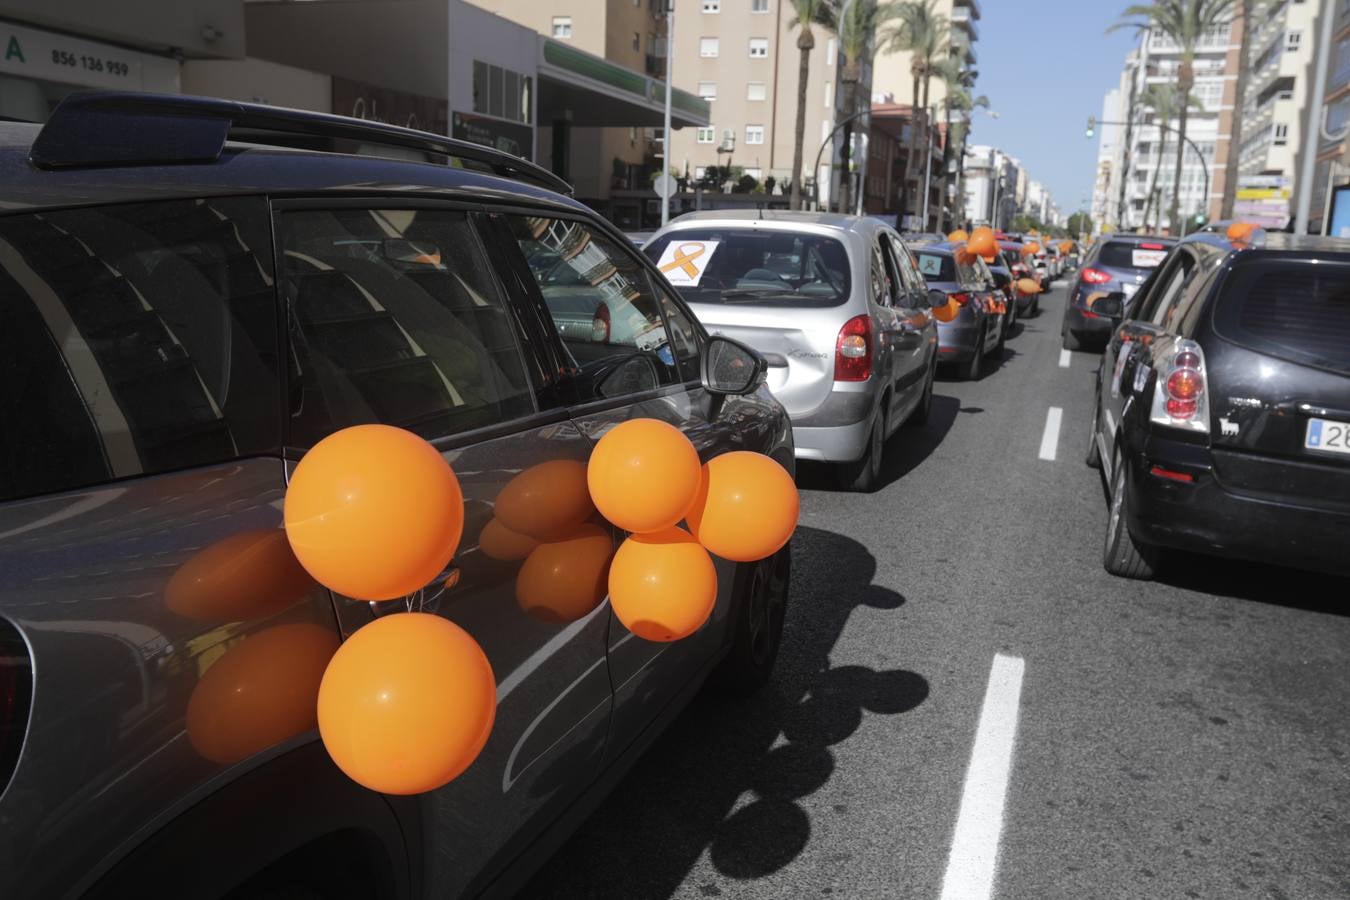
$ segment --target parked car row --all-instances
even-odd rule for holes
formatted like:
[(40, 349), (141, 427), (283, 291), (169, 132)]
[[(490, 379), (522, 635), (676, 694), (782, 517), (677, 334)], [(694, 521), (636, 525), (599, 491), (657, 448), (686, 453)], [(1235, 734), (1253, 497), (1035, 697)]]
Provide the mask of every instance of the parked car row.
[(1101, 468), (1110, 500), (1103, 555), (1106, 570), (1129, 578), (1149, 578), (1179, 550), (1350, 574), (1350, 569), (1350, 374), (1350, 242), (1254, 231), (1232, 239), (1218, 233), (1197, 234), (1180, 241), (1113, 236), (1098, 243), (1086, 261), (1065, 320), (1066, 344), (1084, 334), (1106, 334), (1087, 449), (1087, 464)]

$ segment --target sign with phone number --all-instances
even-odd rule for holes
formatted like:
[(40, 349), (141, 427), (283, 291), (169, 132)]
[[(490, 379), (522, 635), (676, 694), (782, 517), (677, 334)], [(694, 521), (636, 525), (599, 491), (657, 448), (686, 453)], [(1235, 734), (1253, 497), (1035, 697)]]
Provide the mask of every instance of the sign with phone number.
[(178, 86), (178, 65), (172, 60), (108, 45), (19, 26), (0, 24), (0, 72), (30, 78), (89, 87), (132, 90), (157, 90), (176, 91)]

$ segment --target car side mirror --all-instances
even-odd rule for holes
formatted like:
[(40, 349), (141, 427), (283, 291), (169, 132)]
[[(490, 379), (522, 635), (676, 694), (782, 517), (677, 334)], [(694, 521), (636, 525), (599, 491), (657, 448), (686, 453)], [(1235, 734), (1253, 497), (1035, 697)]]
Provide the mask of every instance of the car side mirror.
[(936, 309), (946, 306), (948, 302), (948, 296), (944, 292), (934, 289), (929, 289), (927, 293), (927, 301), (930, 308)]
[(1086, 303), (1092, 311), (1101, 315), (1113, 318), (1119, 318), (1123, 316), (1126, 298), (1123, 292), (1113, 292), (1089, 296)]
[(766, 380), (768, 364), (765, 358), (755, 350), (739, 342), (720, 335), (713, 335), (705, 345), (701, 367), (701, 380), (705, 390), (718, 395), (744, 395), (752, 393)]

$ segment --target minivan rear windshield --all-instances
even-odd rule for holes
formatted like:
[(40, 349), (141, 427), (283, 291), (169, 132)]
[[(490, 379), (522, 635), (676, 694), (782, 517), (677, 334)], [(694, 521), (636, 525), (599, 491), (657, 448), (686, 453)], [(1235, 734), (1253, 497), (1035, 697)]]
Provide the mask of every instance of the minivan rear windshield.
[(1157, 267), (1166, 255), (1169, 246), (1159, 242), (1110, 241), (1103, 245), (1096, 260), (1097, 264), (1113, 268), (1151, 269)]
[(956, 282), (960, 280), (957, 275), (954, 259), (951, 255), (917, 251), (912, 253), (915, 264), (927, 282)]
[(1350, 375), (1350, 264), (1304, 260), (1300, 261), (1254, 261), (1235, 267), (1214, 313), (1214, 327), (1222, 337), (1256, 351), (1297, 363)]
[(730, 228), (684, 229), (661, 236), (643, 247), (643, 252), (660, 267), (685, 300), (692, 303), (722, 303), (748, 305), (810, 307), (830, 307), (842, 304), (849, 298), (850, 284), (848, 255), (841, 241), (828, 236), (745, 227)]

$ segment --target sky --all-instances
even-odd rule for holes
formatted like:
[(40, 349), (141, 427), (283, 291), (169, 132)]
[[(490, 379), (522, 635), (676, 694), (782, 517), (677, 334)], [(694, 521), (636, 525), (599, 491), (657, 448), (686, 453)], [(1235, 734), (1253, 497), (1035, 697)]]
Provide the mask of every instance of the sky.
[(1083, 137), (1088, 116), (1100, 117), (1104, 94), (1118, 84), (1125, 56), (1137, 41), (1130, 29), (1104, 34), (1131, 0), (980, 0), (979, 38), (974, 45), (979, 76), (972, 93), (987, 96), (998, 120), (976, 111), (968, 143), (993, 145), (1022, 161), (1031, 178), (1045, 184), (1065, 215), (1090, 205), (1098, 140)]

